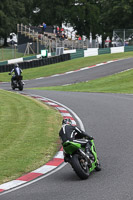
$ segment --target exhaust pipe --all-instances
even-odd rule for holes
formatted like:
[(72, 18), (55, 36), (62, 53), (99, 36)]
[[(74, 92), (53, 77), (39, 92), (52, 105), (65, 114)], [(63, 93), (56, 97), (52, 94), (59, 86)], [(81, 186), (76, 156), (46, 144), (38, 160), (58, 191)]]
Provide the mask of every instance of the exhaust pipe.
[(79, 151), (83, 157), (84, 157), (90, 160), (90, 159), (89, 155), (86, 155), (84, 151), (81, 149), (79, 149)]
[(86, 159), (87, 159), (87, 162), (90, 169), (92, 166), (92, 162), (89, 155), (86, 155), (84, 151), (81, 149), (79, 149), (80, 154)]

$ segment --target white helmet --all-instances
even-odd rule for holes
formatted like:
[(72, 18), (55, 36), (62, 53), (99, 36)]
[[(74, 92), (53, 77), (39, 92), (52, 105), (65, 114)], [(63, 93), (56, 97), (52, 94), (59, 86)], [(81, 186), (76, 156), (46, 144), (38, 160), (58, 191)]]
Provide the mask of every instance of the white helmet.
[(62, 124), (67, 124), (72, 125), (72, 122), (70, 118), (65, 118), (64, 120), (63, 118)]

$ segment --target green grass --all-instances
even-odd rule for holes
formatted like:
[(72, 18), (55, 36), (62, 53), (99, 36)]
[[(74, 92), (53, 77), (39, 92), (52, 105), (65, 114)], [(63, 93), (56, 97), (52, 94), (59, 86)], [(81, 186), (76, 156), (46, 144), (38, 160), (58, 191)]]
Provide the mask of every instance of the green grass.
[(19, 177), (26, 173), (31, 171), (43, 165), (53, 157), (57, 151), (59, 147), (58, 139), (59, 139), (58, 133), (60, 128), (62, 118), (60, 114), (55, 110), (44, 104), (28, 97), (22, 96), (22, 95), (2, 90), (0, 90), (0, 184), (2, 183)]
[[(76, 59), (71, 60), (55, 64), (43, 66), (38, 68), (32, 68), (23, 70), (23, 76), (25, 80), (30, 79), (38, 78), (41, 77), (45, 77), (60, 73), (64, 73), (72, 70), (76, 70), (81, 68), (93, 65), (103, 62), (105, 62), (111, 60), (118, 59), (122, 59), (126, 58), (133, 57), (133, 52), (124, 52), (126, 53), (121, 53), (111, 54), (101, 55), (89, 57)], [(0, 73), (0, 81), (10, 81), (10, 77), (8, 74), (8, 72), (4, 73)]]
[(78, 83), (70, 85), (64, 86), (47, 87), (35, 88), (31, 88), (33, 89), (46, 90), (50, 90), (67, 91), (84, 92), (91, 92), (108, 93), (133, 93), (133, 69), (123, 72), (109, 76), (93, 80), (86, 82)]

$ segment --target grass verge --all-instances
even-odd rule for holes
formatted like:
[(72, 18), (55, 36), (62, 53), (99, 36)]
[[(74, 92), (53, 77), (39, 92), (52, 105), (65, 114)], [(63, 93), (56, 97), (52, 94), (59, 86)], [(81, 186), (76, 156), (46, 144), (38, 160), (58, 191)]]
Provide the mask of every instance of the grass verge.
[[(38, 68), (32, 68), (23, 70), (23, 76), (25, 80), (30, 79), (38, 78), (41, 77), (45, 77), (60, 73), (64, 73), (72, 70), (76, 70), (81, 68), (93, 65), (103, 62), (105, 62), (111, 60), (118, 59), (122, 59), (126, 58), (133, 57), (133, 52), (123, 52), (125, 53), (107, 54), (101, 55), (88, 57), (75, 59), (59, 63), (50, 65), (43, 66)], [(0, 73), (0, 82), (8, 82), (10, 81), (10, 77), (7, 72), (5, 73)]]
[(54, 156), (57, 151), (59, 147), (59, 143), (57, 143), (59, 138), (58, 134), (60, 127), (62, 118), (60, 114), (55, 110), (44, 104), (28, 97), (23, 96), (19, 94), (14, 93), (1, 90), (0, 91), (0, 139), (0, 185), (4, 182), (12, 180), (18, 177), (43, 165)]
[(33, 88), (31, 89), (48, 90), (66, 91), (84, 92), (92, 92), (109, 93), (133, 93), (133, 69), (132, 69), (125, 72), (123, 72), (109, 76), (93, 80), (86, 82), (78, 83), (70, 85), (64, 86), (45, 87), (37, 88)]

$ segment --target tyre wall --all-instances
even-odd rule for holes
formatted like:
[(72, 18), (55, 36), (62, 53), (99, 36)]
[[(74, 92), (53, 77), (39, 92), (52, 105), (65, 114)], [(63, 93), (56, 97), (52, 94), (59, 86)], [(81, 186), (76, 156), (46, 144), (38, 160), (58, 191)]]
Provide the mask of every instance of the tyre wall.
[[(19, 65), (21, 69), (25, 69), (37, 67), (48, 65), (57, 63), (65, 61), (70, 60), (70, 54), (62, 54), (64, 55), (55, 56), (47, 58), (45, 58), (30, 60), (26, 61), (26, 60), (22, 62), (19, 62)], [(14, 64), (3, 64), (5, 65), (1, 65), (0, 68), (0, 73), (4, 72), (8, 72), (12, 70), (14, 66)]]

